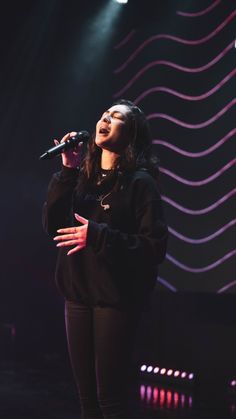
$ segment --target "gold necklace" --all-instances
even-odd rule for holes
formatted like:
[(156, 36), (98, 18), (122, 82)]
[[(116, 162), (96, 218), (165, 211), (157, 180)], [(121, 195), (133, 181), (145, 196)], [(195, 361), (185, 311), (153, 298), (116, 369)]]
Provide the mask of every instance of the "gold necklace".
[(110, 209), (110, 205), (108, 204), (103, 204), (104, 199), (108, 197), (112, 192), (112, 191), (110, 192), (104, 196), (102, 198), (100, 202), (101, 207), (104, 209), (105, 212), (107, 210)]

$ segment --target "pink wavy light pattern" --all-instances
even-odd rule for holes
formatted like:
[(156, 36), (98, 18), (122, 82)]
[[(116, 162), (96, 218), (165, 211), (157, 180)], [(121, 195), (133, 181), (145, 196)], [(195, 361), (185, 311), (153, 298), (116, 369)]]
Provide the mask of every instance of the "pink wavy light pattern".
[(220, 32), (221, 32), (223, 28), (227, 26), (232, 19), (236, 16), (236, 10), (234, 10), (219, 26), (210, 33), (204, 37), (196, 40), (190, 40), (179, 37), (173, 35), (165, 34), (160, 34), (152, 36), (146, 40), (131, 54), (130, 55), (126, 61), (116, 69), (114, 71), (115, 74), (118, 74), (124, 70), (146, 46), (155, 41), (162, 39), (170, 40), (181, 44), (194, 46), (199, 45), (205, 43), (214, 37)]
[(236, 188), (234, 188), (217, 201), (205, 208), (197, 210), (194, 210), (184, 207), (175, 201), (168, 197), (164, 195), (162, 197), (163, 201), (164, 201), (175, 208), (182, 212), (190, 215), (194, 215), (196, 216), (206, 214), (216, 209), (217, 208), (229, 199), (236, 194)]
[(202, 16), (208, 13), (212, 10), (220, 3), (221, 3), (221, 0), (216, 0), (215, 2), (210, 5), (210, 6), (203, 10), (198, 12), (190, 13), (179, 11), (176, 12), (178, 15), (186, 17), (197, 17)]
[(221, 258), (217, 260), (211, 264), (200, 268), (193, 268), (189, 266), (184, 264), (173, 257), (169, 254), (166, 255), (166, 259), (173, 263), (173, 264), (177, 266), (181, 269), (188, 272), (195, 273), (203, 273), (213, 269), (217, 267), (223, 263), (227, 260), (235, 255), (236, 255), (236, 249), (234, 249), (226, 254)]
[(197, 73), (205, 71), (210, 68), (222, 59), (234, 46), (234, 41), (232, 41), (229, 45), (212, 60), (206, 64), (202, 66), (198, 67), (193, 67), (193, 68), (182, 66), (173, 62), (165, 60), (161, 60), (153, 61), (148, 64), (135, 74), (121, 90), (115, 93), (113, 97), (115, 97), (115, 98), (120, 96), (126, 91), (146, 72), (151, 68), (157, 66), (161, 65), (177, 69), (178, 70), (184, 72), (193, 73)]
[(180, 233), (176, 231), (176, 230), (169, 226), (168, 227), (169, 232), (174, 236), (180, 240), (191, 244), (197, 245), (206, 243), (214, 239), (222, 234), (228, 229), (232, 227), (236, 224), (236, 219), (234, 219), (232, 220), (219, 229), (212, 234), (208, 236), (198, 239), (193, 239), (189, 237), (187, 237)]
[(198, 152), (192, 153), (194, 152), (189, 152), (178, 147), (170, 143), (170, 142), (159, 139), (157, 139), (153, 140), (153, 144), (155, 144), (163, 146), (172, 150), (178, 154), (182, 155), (186, 157), (195, 158), (200, 158), (210, 154), (220, 147), (228, 140), (233, 137), (236, 133), (236, 128), (234, 128), (234, 129), (227, 133), (225, 136), (212, 146), (205, 150)]
[(206, 178), (199, 181), (191, 181), (187, 179), (183, 178), (169, 170), (162, 167), (159, 168), (160, 172), (161, 172), (177, 181), (177, 182), (190, 186), (197, 187), (205, 185), (211, 182), (216, 179), (220, 176), (226, 171), (228, 170), (235, 165), (236, 161), (236, 157), (229, 162), (229, 163), (224, 166), (219, 170), (210, 176)]
[(234, 286), (235, 284), (236, 286), (236, 280), (235, 280), (231, 282), (226, 285), (218, 290), (217, 293), (223, 293)]
[(149, 114), (147, 117), (148, 120), (155, 119), (165, 119), (182, 127), (190, 129), (199, 129), (204, 128), (208, 126), (216, 121), (228, 111), (236, 102), (236, 98), (233, 99), (233, 100), (229, 102), (226, 106), (215, 115), (208, 120), (198, 124), (190, 124), (186, 122), (179, 120), (176, 118), (166, 114), (161, 113), (157, 113)]
[[(124, 64), (117, 69), (115, 73), (121, 72), (140, 52), (146, 45), (158, 39), (167, 39), (188, 45), (198, 45), (208, 41), (223, 29), (236, 15), (236, 9), (216, 29), (206, 36), (197, 40), (189, 40), (166, 34), (161, 34), (150, 38), (137, 48)], [(157, 86), (142, 93), (134, 102), (139, 103), (143, 98), (152, 93), (157, 92), (164, 92), (182, 99), (192, 101), (197, 101), (205, 99), (214, 94), (236, 74), (236, 68), (209, 91), (197, 96), (190, 96), (164, 86)], [(197, 69), (189, 69), (167, 61), (158, 61), (151, 63), (139, 72), (131, 81), (131, 85), (149, 68), (155, 65), (165, 65), (190, 73), (204, 71), (219, 61), (229, 50), (234, 43), (233, 41), (224, 51), (208, 64)], [(233, 99), (228, 105), (207, 121), (201, 123), (196, 125), (188, 124), (169, 115), (161, 114), (155, 114), (149, 115), (150, 119), (153, 117), (163, 118), (182, 126), (193, 129), (206, 127), (217, 120), (223, 115), (236, 103), (236, 99)], [(215, 173), (207, 178), (199, 181), (189, 181), (164, 168), (159, 168), (162, 172), (180, 182), (192, 186), (200, 186), (211, 182), (222, 174), (236, 163), (236, 157)], [(225, 143), (230, 138), (235, 134), (236, 129), (233, 129), (214, 145), (208, 149), (197, 153), (190, 153), (161, 140), (154, 140), (153, 143), (164, 145), (187, 157), (201, 157), (209, 154)], [(235, 249), (209, 265), (198, 268), (187, 266), (168, 254), (167, 259), (181, 269), (189, 272), (196, 273), (206, 272), (215, 268), (225, 262), (236, 254), (236, 249)], [(210, 235), (199, 239), (193, 239), (185, 236), (173, 229), (169, 227), (169, 232), (181, 240), (193, 244), (202, 244), (214, 239), (236, 224), (236, 219), (234, 219)], [(236, 188), (215, 203), (204, 209), (195, 211), (183, 207), (166, 197), (166, 202), (173, 203), (177, 205), (188, 213), (195, 215), (199, 215), (213, 210), (236, 193)], [(195, 17), (205, 15), (219, 4), (222, 0), (216, 0), (213, 4), (202, 11), (195, 13), (188, 13), (177, 11), (177, 14), (190, 17)], [(164, 286), (173, 292), (178, 291), (174, 286), (164, 279), (160, 277), (156, 279)], [(134, 33), (130, 32), (114, 49), (120, 48), (127, 43)], [(236, 284), (236, 280), (218, 290), (218, 293), (223, 292), (227, 289)], [(115, 97), (120, 96), (116, 92)]]
[(158, 92), (164, 92), (174, 96), (176, 96), (181, 99), (191, 101), (197, 101), (206, 99), (215, 93), (234, 76), (236, 75), (236, 68), (235, 68), (216, 85), (213, 88), (206, 92), (200, 95), (194, 96), (187, 95), (173, 89), (168, 88), (164, 86), (157, 86), (149, 89), (145, 91), (137, 97), (134, 101), (136, 105), (140, 103), (145, 97), (153, 93)]
[(133, 36), (136, 32), (136, 30), (134, 29), (130, 31), (127, 36), (114, 47), (114, 49), (118, 49), (125, 45)]

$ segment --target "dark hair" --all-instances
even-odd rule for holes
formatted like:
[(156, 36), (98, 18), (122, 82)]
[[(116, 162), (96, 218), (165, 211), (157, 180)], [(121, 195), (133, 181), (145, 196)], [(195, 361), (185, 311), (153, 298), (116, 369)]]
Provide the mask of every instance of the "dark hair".
[[(152, 141), (149, 124), (143, 111), (132, 102), (124, 99), (117, 100), (119, 101), (114, 102), (112, 106), (117, 105), (125, 105), (130, 111), (128, 117), (131, 123), (130, 126), (130, 139), (129, 143), (120, 157), (116, 162), (114, 169), (118, 168), (121, 173), (133, 171), (139, 168), (147, 169), (156, 178), (158, 174), (157, 157), (152, 154)], [(95, 133), (89, 141), (87, 151), (81, 165), (81, 170), (87, 180), (92, 183), (95, 181), (100, 169), (101, 154), (102, 150), (95, 143)]]

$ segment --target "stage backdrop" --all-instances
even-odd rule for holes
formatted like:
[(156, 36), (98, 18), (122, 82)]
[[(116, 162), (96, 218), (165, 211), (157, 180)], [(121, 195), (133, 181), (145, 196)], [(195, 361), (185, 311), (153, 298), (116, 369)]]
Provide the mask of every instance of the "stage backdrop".
[(231, 1), (171, 1), (160, 7), (154, 1), (150, 7), (141, 6), (139, 23), (130, 21), (126, 30), (119, 29), (120, 35), (114, 48), (115, 62), (114, 73), (115, 85), (113, 98), (128, 97), (145, 110), (151, 125), (155, 149), (160, 158), (160, 169), (162, 194), (170, 235), (167, 259), (160, 272), (159, 283), (172, 291), (193, 291), (221, 293), (236, 291), (235, 273), (236, 255), (236, 185), (235, 181), (236, 159), (235, 92), (236, 88), (235, 77), (235, 21), (236, 15), (235, 2)]
[[(54, 138), (60, 138), (68, 131), (85, 129), (92, 132), (101, 113), (113, 100), (123, 97), (132, 100), (145, 111), (151, 124), (154, 148), (160, 159), (160, 183), (164, 207), (170, 233), (167, 259), (161, 267), (157, 285), (157, 296), (152, 321), (148, 320), (149, 330), (153, 338), (149, 346), (143, 338), (146, 349), (151, 348), (154, 356), (163, 359), (189, 360), (190, 342), (193, 337), (195, 358), (200, 359), (200, 347), (206, 364), (211, 357), (219, 336), (224, 336), (225, 348), (222, 352), (230, 363), (234, 356), (234, 295), (224, 295), (235, 292), (235, 262), (236, 202), (235, 167), (236, 158), (235, 130), (235, 0), (129, 0), (128, 5), (120, 5), (111, 0), (95, 0), (91, 2), (58, 0), (24, 1), (14, 0), (3, 4), (0, 15), (1, 79), (0, 109), (1, 153), (1, 243), (0, 321), (16, 325), (18, 349), (27, 357), (39, 351), (59, 350), (64, 335), (63, 312), (63, 300), (54, 287), (54, 271), (56, 252), (53, 242), (42, 231), (41, 210), (51, 174), (60, 169), (60, 159), (40, 163), (38, 157), (52, 145)], [(216, 353), (216, 359), (222, 359), (220, 352)]]

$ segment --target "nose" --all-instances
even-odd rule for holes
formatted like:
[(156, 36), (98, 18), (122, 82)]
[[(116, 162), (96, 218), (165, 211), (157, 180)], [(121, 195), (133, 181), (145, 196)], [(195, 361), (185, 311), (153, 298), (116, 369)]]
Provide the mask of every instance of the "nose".
[(104, 122), (110, 123), (111, 122), (111, 118), (110, 115), (107, 114), (103, 116), (102, 121), (106, 121)]

